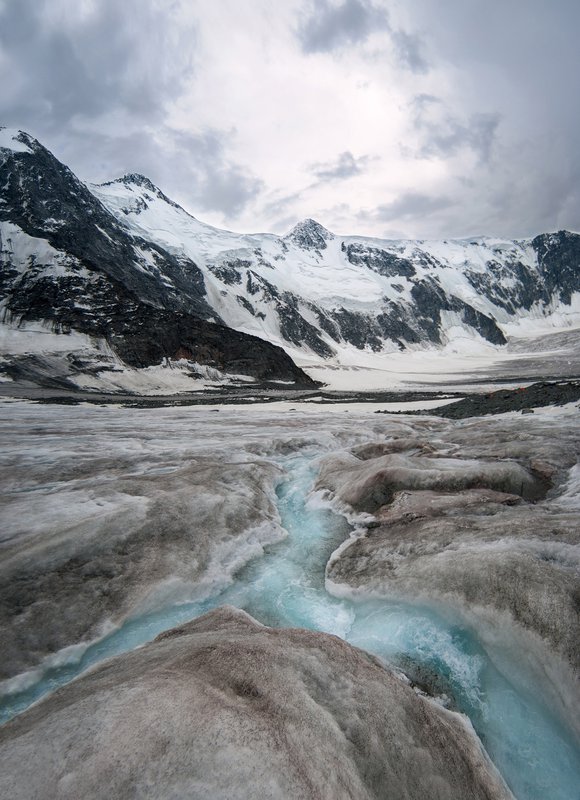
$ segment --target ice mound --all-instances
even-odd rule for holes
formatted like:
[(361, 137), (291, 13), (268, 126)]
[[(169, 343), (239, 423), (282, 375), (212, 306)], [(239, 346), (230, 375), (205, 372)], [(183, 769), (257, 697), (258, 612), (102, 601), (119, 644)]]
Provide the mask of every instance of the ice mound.
[(326, 588), (336, 596), (379, 597), (422, 601), (458, 612), (490, 640), (504, 639), (512, 650), (517, 639), (521, 662), (528, 660), (543, 682), (554, 687), (559, 711), (573, 718), (578, 699), (576, 678), (580, 670), (580, 609), (578, 604), (580, 567), (579, 498), (575, 466), (580, 454), (579, 434), (573, 426), (565, 431), (547, 416), (523, 426), (516, 417), (474, 420), (439, 429), (433, 437), (406, 437), (369, 444), (324, 457), (317, 485), (345, 513), (361, 510), (359, 535), (337, 548), (326, 568)]
[(264, 545), (281, 540), (285, 534), (279, 525), (273, 488), (282, 470), (266, 462), (231, 463), (229, 449), (209, 455), (190, 432), (177, 426), (173, 433), (186, 452), (182, 460), (166, 445), (169, 454), (157, 454), (149, 441), (155, 434), (144, 435), (142, 443), (109, 440), (110, 450), (95, 455), (88, 441), (88, 451), (47, 453), (48, 466), (43, 458), (12, 473), (15, 481), (26, 469), (31, 487), (28, 491), (11, 491), (11, 476), (5, 475), (9, 494), (2, 504), (4, 516), (3, 560), (0, 569), (0, 636), (3, 645), (0, 678), (5, 679), (40, 665), (46, 657), (79, 642), (88, 643), (131, 618), (146, 611), (214, 594), (229, 584), (237, 568), (261, 553)]
[(391, 502), (396, 492), (407, 490), (417, 490), (460, 491), (475, 488), (483, 488), (520, 495), (532, 499), (542, 496), (547, 488), (542, 480), (515, 462), (500, 463), (457, 458), (435, 458), (394, 453), (360, 462), (343, 456), (329, 456), (323, 465), (317, 487), (331, 490), (356, 510), (371, 512)]
[(41, 702), (0, 730), (0, 760), (5, 794), (14, 800), (36, 797), (85, 798), (210, 798), (219, 800), (310, 798), (367, 800), (387, 796), (405, 800), (494, 800), (512, 798), (466, 720), (426, 699), (369, 655), (333, 636), (296, 629), (273, 629), (262, 626), (246, 613), (224, 606), (180, 628), (165, 633), (144, 648), (111, 660)]

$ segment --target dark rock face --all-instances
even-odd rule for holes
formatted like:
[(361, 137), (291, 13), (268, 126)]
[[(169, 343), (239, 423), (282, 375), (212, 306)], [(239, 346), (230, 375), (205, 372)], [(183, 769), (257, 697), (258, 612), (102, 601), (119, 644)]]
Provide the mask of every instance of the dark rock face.
[(327, 334), (330, 338), (336, 342), (340, 342), (342, 337), (340, 328), (336, 320), (332, 318), (332, 316), (312, 303), (310, 303), (309, 308), (316, 316), (320, 330)]
[(369, 247), (363, 244), (355, 243), (344, 246), (346, 255), (351, 264), (361, 264), (386, 277), (393, 277), (402, 276), (410, 278), (416, 274), (416, 270), (413, 264), (407, 259), (401, 258), (393, 254), (377, 248)]
[(242, 611), (224, 607), (162, 635), (150, 645), (107, 662), (6, 725), (0, 733), (0, 758), (5, 792), (14, 800), (44, 796), (68, 798), (217, 798), (233, 800), (303, 798), (370, 800), (387, 796), (404, 800), (507, 800), (512, 797), (463, 718), (428, 701), (369, 655), (330, 635), (295, 629), (280, 630), (264, 627)]
[(0, 220), (14, 223), (30, 236), (46, 240), (53, 248), (74, 257), (82, 265), (119, 281), (143, 301), (159, 307), (172, 307), (208, 318), (216, 316), (206, 301), (203, 275), (197, 266), (188, 259), (179, 259), (153, 243), (131, 236), (76, 177), (47, 150), (31, 137), (21, 133), (22, 140), (32, 152), (5, 151), (0, 166), (0, 181), (3, 186), (3, 201), (0, 207)]
[(333, 352), (320, 336), (320, 331), (303, 317), (300, 311), (300, 298), (288, 291), (281, 292), (270, 282), (252, 270), (248, 270), (246, 280), (246, 289), (251, 296), (257, 297), (274, 308), (279, 320), (281, 333), (285, 340), (299, 347), (305, 344), (312, 350), (323, 358), (332, 356)]
[(283, 349), (256, 337), (238, 332), (187, 313), (155, 308), (139, 300), (121, 284), (98, 273), (89, 273), (88, 277), (71, 271), (70, 275), (58, 277), (45, 277), (27, 273), (9, 297), (7, 307), (12, 314), (22, 321), (50, 320), (55, 331), (65, 333), (75, 330), (92, 336), (106, 339), (124, 362), (133, 367), (143, 367), (161, 363), (164, 358), (187, 357), (192, 360), (215, 367), (224, 372), (251, 376), (262, 381), (277, 380), (291, 380), (310, 387), (314, 382), (297, 367)]
[(536, 383), (531, 386), (514, 390), (504, 389), (484, 394), (474, 394), (459, 401), (438, 409), (431, 410), (429, 413), (450, 419), (459, 419), (494, 414), (501, 414), (511, 411), (525, 412), (540, 407), (551, 405), (562, 405), (580, 400), (580, 382), (575, 381), (564, 383)]
[(313, 385), (313, 381), (297, 367), (284, 350), (261, 339), (207, 321), (191, 314), (155, 308), (139, 300), (121, 284), (97, 273), (91, 273), (87, 279), (72, 273), (69, 277), (33, 279), (26, 275), (10, 298), (8, 308), (21, 321), (50, 320), (55, 331), (66, 333), (74, 330), (107, 340), (123, 361), (130, 366), (139, 368), (161, 363), (164, 358), (184, 357), (229, 373), (248, 375), (262, 381), (279, 380), (292, 380), (302, 385)]
[(405, 343), (418, 343), (421, 339), (421, 333), (417, 330), (415, 321), (409, 311), (409, 309), (402, 304), (387, 300), (382, 312), (376, 318), (377, 324), (379, 325), (382, 336), (396, 341), (401, 349), (405, 349)]
[(233, 330), (224, 326), (210, 323), (190, 315), (153, 309), (141, 303), (130, 318), (123, 317), (111, 338), (112, 345), (126, 363), (132, 366), (141, 367), (153, 363), (160, 363), (163, 357), (181, 357), (214, 367), (224, 372), (251, 376), (261, 381), (292, 381), (299, 385), (314, 386), (314, 382), (296, 365), (283, 349), (256, 337)]
[(252, 262), (240, 259), (234, 259), (217, 264), (213, 264), (209, 266), (210, 271), (214, 274), (224, 283), (229, 286), (242, 284), (242, 270), (247, 269), (252, 266)]
[(282, 334), (286, 340), (300, 346), (306, 343), (315, 353), (324, 358), (333, 356), (333, 351), (321, 338), (318, 329), (302, 317), (298, 309), (296, 297), (286, 292), (283, 296), (283, 302), (277, 304), (276, 308), (280, 321), (280, 326)]
[(565, 231), (555, 233), (543, 234), (531, 240), (531, 245), (537, 255), (538, 267), (537, 271), (531, 269), (520, 261), (513, 253), (498, 252), (496, 259), (487, 262), (487, 269), (486, 273), (476, 272), (468, 268), (465, 273), (469, 281), (479, 294), (491, 300), (494, 304), (512, 314), (522, 309), (528, 311), (534, 304), (547, 305), (554, 297), (569, 305), (572, 293), (580, 290), (580, 235)]
[(495, 319), (484, 314), (463, 301), (457, 300), (456, 309), (461, 311), (463, 322), (474, 329), (485, 339), (493, 344), (502, 345), (507, 343), (506, 337), (496, 323)]
[(341, 308), (333, 312), (332, 316), (339, 328), (342, 338), (347, 342), (362, 350), (368, 345), (373, 351), (379, 351), (382, 347), (383, 343), (380, 338), (378, 328), (372, 316), (350, 311), (344, 308)]
[[(129, 186), (133, 185), (142, 188), (159, 199), (174, 207), (184, 211), (179, 205), (168, 197), (145, 176), (138, 173), (128, 173), (122, 177), (114, 180), (103, 183), (102, 186), (108, 186), (117, 183), (121, 183)], [(131, 209), (134, 213), (139, 213), (147, 207), (146, 203), (139, 210)], [(145, 200), (149, 200), (152, 198), (145, 196)], [(129, 213), (129, 210), (125, 210), (125, 213)]]
[(297, 224), (289, 234), (285, 238), (304, 249), (309, 249), (321, 251), (327, 248), (327, 240), (332, 239), (333, 235), (319, 223), (312, 219), (307, 219), (302, 222)]
[(449, 310), (449, 305), (446, 295), (438, 284), (432, 279), (426, 279), (415, 283), (411, 290), (411, 295), (418, 311), (418, 321), (420, 326), (426, 333), (429, 340), (433, 342), (440, 343), (441, 339), (440, 336), (441, 310)]
[(537, 237), (532, 241), (532, 245), (537, 253), (539, 266), (547, 288), (550, 293), (558, 293), (561, 300), (569, 305), (571, 298), (571, 294), (580, 290), (580, 235), (565, 231), (561, 231), (555, 234), (544, 234)]
[(502, 263), (496, 260), (487, 261), (487, 270), (484, 274), (467, 269), (465, 273), (470, 283), (480, 295), (487, 298), (498, 307), (505, 309), (508, 313), (513, 314), (519, 309), (529, 310), (537, 302), (549, 303), (550, 295), (540, 275), (519, 261), (509, 257)]
[(426, 279), (415, 283), (410, 291), (419, 312), (418, 321), (420, 326), (430, 340), (437, 343), (441, 341), (441, 311), (454, 311), (460, 313), (463, 323), (473, 328), (484, 338), (494, 344), (505, 344), (507, 340), (494, 319), (484, 314), (458, 298), (454, 297), (449, 297), (433, 279)]

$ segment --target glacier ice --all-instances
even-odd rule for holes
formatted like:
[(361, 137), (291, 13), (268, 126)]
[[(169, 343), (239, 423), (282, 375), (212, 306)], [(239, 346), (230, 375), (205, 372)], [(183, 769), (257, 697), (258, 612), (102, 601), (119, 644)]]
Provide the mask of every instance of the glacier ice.
[[(562, 724), (574, 711), (573, 675), (563, 662), (573, 654), (574, 618), (557, 619), (577, 575), (577, 468), (578, 438), (574, 425), (575, 409), (547, 409), (525, 419), (515, 415), (457, 422), (433, 418), (375, 415), (354, 410), (347, 414), (222, 407), (218, 413), (200, 407), (139, 410), (80, 406), (69, 408), (3, 403), (2, 435), (4, 440), (3, 517), (8, 522), (3, 569), (20, 568), (23, 613), (16, 626), (34, 646), (14, 666), (3, 705), (17, 710), (105, 658), (128, 650), (223, 603), (242, 608), (267, 625), (304, 628), (331, 633), (394, 664), (408, 674), (415, 691), (439, 696), (438, 702), (467, 714), (496, 764), (520, 800), (567, 799), (580, 774), (570, 734)], [(361, 513), (339, 498), (338, 486), (307, 498), (318, 472), (321, 482), (329, 465), (373, 471), (373, 462), (392, 458), (420, 476), (441, 466), (441, 484), (400, 486), (392, 502)], [(476, 473), (488, 486), (453, 487), (462, 458), (471, 470), (480, 463), (488, 466)], [(33, 580), (35, 562), (53, 580), (64, 574), (69, 599), (46, 592), (47, 584)], [(506, 492), (489, 480), (493, 467), (508, 463), (516, 493)], [(93, 603), (97, 586), (104, 590), (111, 581), (122, 601), (115, 616), (104, 600)], [(542, 485), (536, 500), (521, 497), (520, 469)], [(37, 708), (52, 708), (79, 683), (71, 683), (20, 718), (22, 725)], [(57, 620), (61, 636), (55, 644), (44, 639), (44, 610)], [(330, 502), (359, 526), (354, 531), (329, 510)], [(529, 586), (516, 578), (521, 565), (533, 564)], [(547, 612), (538, 579), (552, 587)], [(80, 642), (78, 629), (88, 619), (94, 625)], [(360, 546), (369, 547), (364, 558), (357, 557)], [(97, 569), (90, 573), (92, 555)]]

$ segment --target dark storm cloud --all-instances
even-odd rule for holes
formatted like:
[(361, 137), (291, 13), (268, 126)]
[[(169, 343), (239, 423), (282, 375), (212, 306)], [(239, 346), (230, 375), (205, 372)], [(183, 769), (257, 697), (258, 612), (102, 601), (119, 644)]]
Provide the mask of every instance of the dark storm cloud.
[[(580, 4), (575, 0), (532, 0), (504, 3), (467, 3), (463, 0), (446, 0), (444, 12), (429, 0), (408, 0), (413, 21), (420, 24), (430, 50), (455, 78), (453, 96), (442, 87), (433, 90), (445, 98), (445, 103), (426, 93), (415, 100), (415, 132), (421, 136), (417, 156), (449, 158), (449, 188), (442, 184), (441, 193), (460, 192), (461, 202), (448, 212), (448, 231), (472, 230), (510, 236), (524, 236), (561, 227), (580, 229), (580, 176), (578, 148), (580, 133), (580, 106), (576, 101), (580, 87), (580, 52), (577, 33), (580, 28)], [(460, 156), (471, 151), (478, 156), (478, 164), (469, 166)]]
[[(264, 184), (241, 166), (228, 160), (226, 153), (229, 133), (210, 130), (201, 134), (173, 131), (169, 134), (170, 141), (165, 158), (169, 158), (169, 163), (158, 169), (160, 173), (170, 169), (168, 178), (184, 196), (194, 200), (195, 206), (203, 211), (220, 211), (229, 217), (235, 218), (259, 194)], [(153, 167), (154, 175), (157, 168)]]
[(456, 155), (459, 151), (466, 148), (472, 150), (483, 163), (489, 161), (501, 117), (499, 113), (473, 113), (465, 120), (460, 119), (449, 111), (443, 101), (433, 95), (424, 94), (416, 96), (411, 104), (414, 112), (414, 125), (423, 140), (419, 148), (418, 155), (422, 157), (439, 156), (446, 158)]
[(500, 119), (500, 115), (496, 113), (477, 113), (470, 116), (465, 123), (449, 116), (442, 124), (427, 125), (428, 131), (427, 141), (421, 149), (421, 154), (427, 156), (433, 155), (450, 156), (455, 155), (461, 148), (468, 148), (478, 155), (479, 159), (483, 162), (487, 162), (490, 157)]
[(302, 19), (298, 28), (297, 34), (304, 53), (328, 52), (343, 46), (363, 43), (371, 34), (379, 30), (389, 30), (388, 13), (383, 9), (378, 8), (366, 0), (345, 0), (337, 5), (333, 5), (327, 0), (313, 0), (306, 15)]
[(396, 220), (418, 219), (452, 207), (455, 203), (452, 199), (444, 196), (431, 196), (417, 192), (409, 192), (402, 194), (390, 203), (380, 205), (372, 211), (363, 213), (363, 217), (383, 222), (390, 222)]
[(310, 170), (315, 177), (320, 181), (325, 181), (344, 180), (359, 174), (363, 173), (371, 158), (367, 155), (355, 158), (350, 151), (345, 151), (337, 156), (333, 161), (318, 163), (311, 165)]
[(400, 29), (392, 32), (391, 37), (398, 57), (401, 64), (417, 74), (425, 74), (429, 71), (430, 66), (424, 54), (424, 45), (420, 37)]
[[(202, 211), (220, 211), (234, 219), (259, 193), (263, 187), (262, 182), (239, 165), (228, 160), (226, 154), (228, 135), (222, 131), (208, 130), (201, 134), (189, 133), (165, 128), (160, 139), (146, 132), (110, 136), (96, 133), (92, 136), (94, 146), (100, 157), (92, 163), (96, 181), (104, 181), (128, 172), (143, 173), (172, 198)], [(84, 143), (74, 141), (70, 146), (78, 149), (79, 159), (86, 155)]]
[(208, 170), (199, 186), (201, 190), (196, 204), (203, 210), (222, 211), (227, 217), (236, 218), (252, 200), (256, 198), (264, 187), (264, 183), (240, 166), (235, 164), (220, 164), (216, 169)]
[[(532, 141), (511, 149), (491, 173), (489, 182), (483, 195), (489, 204), (489, 219), (504, 221), (505, 226), (511, 226), (511, 235), (531, 235), (535, 233), (565, 228), (580, 230), (580, 156), (576, 153), (569, 153), (569, 158), (563, 159), (562, 152), (567, 153), (566, 132), (542, 143)], [(476, 185), (472, 190), (475, 202), (481, 202), (481, 190)], [(535, 163), (539, 148), (542, 153), (542, 161)], [(517, 228), (514, 232), (514, 220), (518, 220)], [(490, 229), (492, 225), (485, 226)]]
[(388, 36), (397, 59), (400, 65), (418, 74), (423, 74), (429, 71), (429, 65), (423, 53), (424, 45), (420, 37), (401, 29), (391, 28), (388, 11), (367, 0), (345, 0), (335, 5), (328, 0), (312, 0), (302, 15), (297, 31), (297, 35), (303, 51), (307, 54), (331, 52), (346, 46), (361, 45), (374, 33), (382, 31)]
[(304, 190), (300, 190), (289, 194), (275, 195), (273, 199), (269, 201), (264, 205), (263, 210), (267, 217), (278, 217), (283, 216), (284, 222), (293, 219), (288, 213), (291, 208), (302, 198)]
[(159, 118), (166, 104), (178, 94), (184, 82), (191, 74), (193, 67), (189, 53), (182, 56), (175, 50), (161, 11), (155, 6), (130, 0), (119, 4), (116, 0), (99, 0), (92, 13), (83, 16), (66, 14), (66, 5), (45, 0), (15, 0), (0, 5), (0, 48), (5, 70), (18, 90), (13, 97), (6, 90), (1, 105), (2, 118), (9, 124), (52, 127), (66, 125), (73, 117), (91, 119), (119, 108), (138, 118), (151, 121)]

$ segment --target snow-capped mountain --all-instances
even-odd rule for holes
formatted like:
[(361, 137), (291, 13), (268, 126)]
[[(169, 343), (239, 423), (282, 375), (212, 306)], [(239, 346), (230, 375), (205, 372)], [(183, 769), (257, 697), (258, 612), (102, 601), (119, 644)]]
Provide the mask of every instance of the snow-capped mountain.
[(500, 348), (510, 335), (580, 324), (580, 235), (564, 231), (513, 242), (482, 237), (451, 241), (397, 241), (335, 235), (310, 218), (298, 224), (285, 236), (231, 233), (203, 224), (166, 196), (144, 176), (132, 174), (97, 186), (84, 184), (30, 135), (2, 129), (0, 133), (0, 225), (2, 274), (0, 285), (5, 320), (14, 325), (42, 321), (59, 331), (76, 331), (101, 340), (125, 363), (141, 368), (182, 355), (200, 364), (256, 377), (307, 382), (306, 376), (270, 344), (277, 345), (304, 366), (320, 363), (354, 364), (369, 357), (388, 358), (389, 353), (446, 346), (458, 339)]
[[(32, 339), (32, 352), (41, 344), (46, 351), (66, 352), (68, 344), (40, 334), (47, 329), (60, 334), (83, 333), (83, 357), (74, 369), (79, 373), (123, 370), (123, 365), (143, 369), (170, 359), (187, 360), (198, 367), (208, 366), (220, 372), (266, 380), (279, 380), (308, 385), (312, 382), (281, 348), (225, 326), (207, 301), (203, 271), (184, 253), (167, 249), (152, 239), (138, 236), (112, 214), (88, 188), (38, 142), (25, 133), (1, 129), (0, 134), (0, 297), (3, 319), (10, 329), (4, 332), (4, 352), (22, 354), (22, 345), (9, 332), (15, 325), (26, 334), (37, 333)], [(68, 366), (52, 362), (48, 366), (29, 364), (30, 378), (54, 371), (68, 386)], [(22, 376), (22, 358), (16, 363), (4, 360), (4, 374)], [(197, 369), (190, 371), (190, 377), (209, 377)], [(78, 335), (70, 345), (79, 348)], [(194, 387), (190, 380), (179, 388)], [(149, 191), (149, 184), (143, 183), (142, 191)]]
[(304, 220), (283, 238), (269, 234), (242, 235), (215, 229), (198, 221), (166, 197), (143, 176), (131, 175), (90, 189), (132, 233), (169, 249), (176, 257), (192, 259), (203, 273), (209, 305), (228, 325), (278, 343), (299, 358), (310, 352), (323, 359), (340, 358), (346, 348), (379, 352), (446, 344), (460, 330), (462, 334), (497, 345), (505, 344), (507, 336), (524, 330), (527, 319), (555, 328), (580, 323), (580, 264), (580, 235), (567, 232), (541, 235), (531, 240), (507, 241), (483, 237), (443, 242), (381, 240), (356, 236), (336, 236), (312, 219)]

